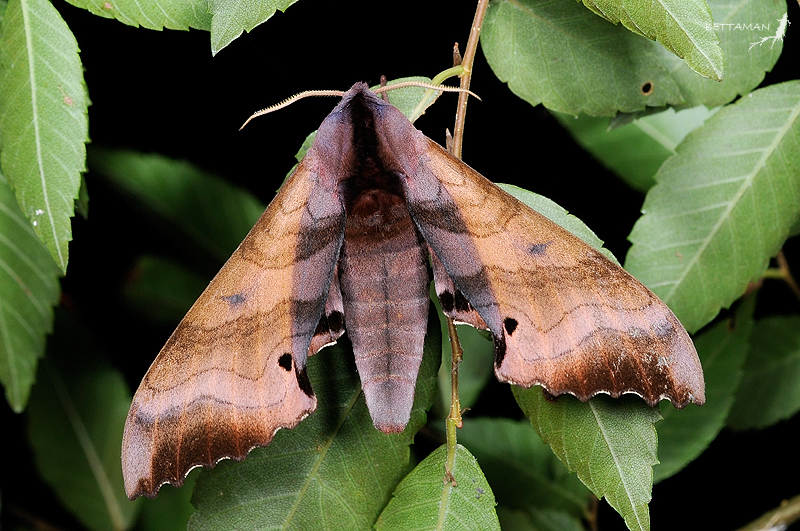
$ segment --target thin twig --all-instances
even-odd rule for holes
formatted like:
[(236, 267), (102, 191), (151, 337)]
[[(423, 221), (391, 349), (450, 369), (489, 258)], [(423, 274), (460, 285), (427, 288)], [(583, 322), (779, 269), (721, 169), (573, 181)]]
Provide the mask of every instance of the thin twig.
[[(485, 14), (488, 7), (489, 0), (479, 0), (472, 26), (468, 42), (463, 56), (462, 65), (465, 71), (461, 78), (460, 86), (465, 89), (469, 89), (471, 81), (472, 69), (479, 41), (480, 33)], [(468, 94), (462, 93), (459, 98), (453, 137), (453, 155), (461, 159), (464, 127), (468, 98)]]
[(784, 500), (778, 507), (745, 526), (739, 529), (739, 531), (764, 531), (780, 529), (785, 529), (794, 522), (800, 521), (800, 494), (788, 500)]
[(455, 456), (457, 448), (457, 438), (456, 429), (462, 427), (462, 423), (461, 411), (458, 387), (458, 372), (460, 363), (463, 358), (463, 350), (460, 344), (455, 324), (452, 318), (446, 315), (446, 320), (450, 339), (451, 349), (451, 401), (450, 410), (446, 422), (447, 448), (447, 454), (445, 466), (445, 480), (456, 486), (456, 481), (453, 472), (455, 464)]
[(788, 262), (782, 250), (778, 252), (776, 259), (781, 273), (781, 278), (785, 281), (796, 296), (800, 299), (800, 288), (791, 273)]
[[(451, 346), (451, 402), (449, 414), (446, 421), (447, 447), (447, 457), (445, 465), (445, 481), (456, 487), (456, 481), (454, 475), (455, 457), (457, 449), (457, 437), (456, 430), (462, 426), (461, 408), (458, 390), (458, 372), (463, 353), (458, 336), (456, 326), (451, 318), (447, 316), (447, 323)], [(472, 66), (477, 48), (481, 25), (488, 5), (488, 0), (479, 0), (469, 39), (461, 65), (464, 70), (461, 79), (461, 87), (464, 91), (459, 96), (455, 127), (455, 134), (452, 142), (448, 142), (451, 153), (461, 159), (461, 148), (467, 99), (468, 101)], [(458, 63), (458, 56), (454, 54), (454, 60)]]

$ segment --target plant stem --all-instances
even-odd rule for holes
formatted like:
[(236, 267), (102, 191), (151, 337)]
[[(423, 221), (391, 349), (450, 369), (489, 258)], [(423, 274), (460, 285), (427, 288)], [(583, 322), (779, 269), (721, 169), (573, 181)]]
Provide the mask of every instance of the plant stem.
[(782, 250), (778, 253), (776, 258), (781, 272), (782, 272), (782, 278), (789, 286), (797, 297), (800, 298), (800, 288), (791, 273), (788, 262)]
[(776, 257), (776, 260), (778, 264), (778, 268), (768, 268), (761, 277), (765, 279), (776, 279), (783, 280), (789, 287), (798, 299), (800, 299), (800, 289), (790, 270), (788, 262), (782, 251), (779, 251)]
[[(457, 437), (456, 430), (462, 426), (461, 410), (458, 392), (458, 371), (463, 355), (455, 324), (451, 318), (446, 317), (451, 346), (451, 404), (449, 414), (446, 421), (447, 455), (445, 467), (445, 480), (456, 486), (456, 481), (453, 473), (457, 446)], [(471, 73), (479, 39), (480, 31), (488, 4), (488, 0), (479, 0), (465, 53), (461, 62), (463, 69), (460, 86), (466, 90), (470, 89)], [(469, 94), (462, 92), (459, 96), (453, 139), (448, 144), (448, 148), (455, 157), (461, 158), (461, 152), (466, 108)]]
[(456, 429), (461, 427), (463, 423), (461, 415), (461, 410), (458, 389), (458, 374), (459, 366), (463, 358), (463, 350), (460, 344), (455, 324), (452, 318), (446, 315), (446, 318), (451, 347), (451, 401), (450, 410), (446, 421), (447, 455), (445, 467), (446, 480), (456, 487), (456, 481), (453, 474), (457, 444), (457, 438)]
[[(472, 69), (477, 49), (482, 25), (488, 5), (489, 0), (479, 0), (472, 26), (468, 42), (463, 56), (462, 65), (464, 68), (464, 73), (461, 77), (460, 87), (464, 89), (469, 89), (471, 81)], [(462, 143), (463, 139), (466, 110), (469, 94), (462, 92), (459, 96), (453, 139), (453, 147), (452, 154), (460, 159), (462, 152)]]
[(739, 531), (764, 531), (772, 529), (783, 529), (791, 524), (800, 520), (800, 494), (791, 499), (783, 501), (780, 506), (740, 529)]

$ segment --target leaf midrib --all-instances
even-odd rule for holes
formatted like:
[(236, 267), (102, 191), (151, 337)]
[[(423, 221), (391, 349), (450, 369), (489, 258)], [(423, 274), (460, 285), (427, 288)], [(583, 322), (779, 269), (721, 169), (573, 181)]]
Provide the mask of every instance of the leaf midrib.
[(52, 235), (52, 240), (61, 268), (65, 267), (63, 261), (61, 248), (49, 199), (42, 151), (39, 110), (38, 105), (38, 95), (36, 70), (33, 46), (33, 33), (30, 20), (30, 7), (27, 0), (20, 0), (20, 6), (25, 37), (26, 51), (28, 59), (28, 78), (31, 94), (32, 125), (34, 130), (34, 139), (36, 154), (36, 160), (44, 205), (44, 210), (48, 218)]
[(301, 487), (298, 491), (295, 502), (288, 512), (283, 524), (282, 529), (289, 530), (295, 515), (298, 511), (302, 501), (310, 488), (312, 483), (316, 478), (319, 470), (328, 452), (332, 446), (341, 428), (346, 421), (355, 405), (361, 393), (360, 387), (353, 395), (342, 410), (338, 423), (335, 428), (330, 434), (325, 443), (321, 448), (318, 456), (314, 464), (306, 477), (306, 479)]
[(617, 454), (614, 445), (609, 443), (613, 438), (608, 435), (606, 428), (601, 415), (593, 401), (589, 401), (588, 403), (597, 423), (599, 429), (605, 442), (609, 453), (612, 457), (614, 464), (630, 505), (640, 529), (648, 529), (648, 526), (644, 525), (639, 513), (640, 512), (634, 501), (634, 497), (627, 478), (627, 474), (625, 474), (621, 465), (621, 460)]
[(800, 114), (800, 103), (796, 103), (789, 117), (775, 135), (772, 142), (763, 149), (762, 155), (747, 174), (737, 192), (728, 204), (710, 231), (708, 237), (703, 240), (700, 247), (688, 262), (682, 273), (678, 276), (670, 289), (663, 298), (665, 302), (669, 303), (688, 275), (694, 268), (723, 225), (730, 220), (730, 214), (739, 204), (746, 191), (751, 190), (753, 181), (766, 166), (766, 162), (772, 155)]

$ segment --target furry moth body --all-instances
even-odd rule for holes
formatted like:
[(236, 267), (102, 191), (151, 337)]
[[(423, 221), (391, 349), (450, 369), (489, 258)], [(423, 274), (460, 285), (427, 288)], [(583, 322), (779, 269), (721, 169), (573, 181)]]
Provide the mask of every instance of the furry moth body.
[(320, 126), (314, 144), (242, 243), (191, 308), (150, 367), (134, 397), (124, 430), (122, 461), (127, 496), (155, 496), (162, 483), (180, 485), (193, 466), (212, 466), (223, 458), (243, 459), (253, 447), (268, 445), (277, 429), (293, 427), (317, 407), (306, 371), (307, 358), (348, 331), (369, 410), (376, 428), (386, 432), (402, 431), (409, 420), (426, 327), (430, 262), (437, 294), (447, 315), (491, 332), (495, 346), (495, 373), (500, 380), (527, 387), (540, 384), (552, 395), (570, 393), (585, 401), (598, 393), (640, 395), (650, 406), (667, 397), (678, 407), (705, 401), (702, 369), (689, 336), (667, 306), (638, 281), (574, 235), (514, 199), (415, 129), (399, 111), (360, 83), (353, 86)]

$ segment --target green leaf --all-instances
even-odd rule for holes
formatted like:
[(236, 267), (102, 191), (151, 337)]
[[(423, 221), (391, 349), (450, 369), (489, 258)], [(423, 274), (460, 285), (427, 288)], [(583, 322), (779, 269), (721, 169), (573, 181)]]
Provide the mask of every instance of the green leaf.
[(151, 0), (147, 1), (135, 0), (66, 0), (71, 4), (104, 18), (113, 18), (127, 25), (155, 30), (169, 29), (178, 30), (186, 30), (193, 28), (207, 31), (211, 31), (211, 15), (209, 11), (208, 0)]
[(116, 151), (91, 148), (89, 160), (93, 175), (108, 179), (112, 184), (138, 199), (149, 210), (150, 216), (162, 232), (173, 232), (176, 243), (190, 241), (223, 264), (246, 235), (266, 208), (250, 194), (229, 184), (220, 178), (205, 173), (188, 163), (156, 155), (146, 155), (130, 151)]
[(709, 30), (716, 31), (725, 60), (725, 78), (721, 81), (700, 77), (683, 62), (661, 46), (653, 43), (652, 47), (664, 67), (670, 71), (671, 78), (679, 87), (687, 107), (702, 105), (711, 108), (726, 104), (739, 95), (743, 96), (758, 86), (777, 61), (782, 51), (782, 41), (751, 48), (751, 44), (761, 38), (775, 34), (779, 24), (778, 20), (787, 12), (786, 1), (746, 0), (734, 3), (724, 0), (707, 0), (715, 23)]
[(10, 0), (5, 13), (0, 38), (0, 137), (3, 143), (0, 164), (25, 214), (33, 223), (35, 232), (45, 244), (62, 271), (66, 271), (68, 259), (68, 243), (72, 237), (70, 223), (81, 182), (80, 173), (85, 171), (85, 143), (88, 139), (87, 108), (88, 102), (76, 40), (51, 2), (44, 0)]
[(157, 323), (176, 323), (182, 318), (206, 287), (209, 279), (171, 261), (152, 256), (144, 256), (139, 259), (133, 268), (124, 287), (124, 294), (127, 303), (137, 310), (139, 314)]
[(575, 474), (571, 473), (556, 457), (547, 445), (542, 442), (527, 420), (515, 421), (509, 419), (467, 418), (458, 434), (460, 443), (468, 447), (482, 465), (499, 505), (512, 508), (528, 510), (533, 516), (549, 510), (568, 514), (577, 520), (589, 517), (590, 493)]
[(189, 474), (181, 488), (175, 488), (169, 484), (162, 486), (156, 499), (140, 498), (142, 504), (141, 517), (136, 530), (145, 531), (186, 531), (189, 519), (195, 510), (190, 501), (199, 470)]
[(690, 405), (683, 410), (676, 410), (669, 402), (661, 402), (660, 408), (663, 419), (656, 426), (659, 439), (659, 463), (654, 470), (656, 483), (676, 473), (701, 454), (716, 437), (725, 424), (742, 377), (742, 371), (753, 327), (753, 313), (755, 297), (748, 297), (739, 307), (734, 317), (723, 320), (693, 339), (703, 367), (706, 386), (706, 403), (701, 407)]
[[(495, 74), (517, 95), (532, 105), (542, 103), (549, 109), (576, 115), (582, 112), (592, 115), (613, 116), (619, 111), (630, 112), (642, 110), (647, 106), (655, 107), (683, 103), (683, 97), (648, 40), (633, 34), (622, 27), (613, 25), (597, 17), (577, 3), (568, 1), (551, 2), (543, 0), (498, 0), (489, 5), (481, 35), (482, 49)], [(646, 82), (654, 87), (652, 93), (641, 90)]]
[(706, 77), (719, 81), (723, 78), (723, 55), (719, 45), (719, 39), (712, 29), (713, 22), (710, 10), (705, 0), (660, 0), (656, 2), (648, 0), (632, 0), (621, 2), (617, 0), (582, 0), (585, 6), (615, 24), (621, 22), (626, 28), (647, 38), (656, 40), (678, 57), (685, 59), (687, 65), (695, 71)]
[(728, 424), (732, 429), (761, 429), (788, 418), (800, 411), (800, 329), (800, 316), (772, 316), (759, 321), (754, 327), (750, 348), (744, 368), (744, 376), (731, 412)]
[(37, 360), (44, 354), (46, 335), (52, 330), (53, 308), (60, 295), (59, 277), (61, 273), (48, 251), (34, 232), (32, 226), (18, 206), (13, 192), (0, 172), (0, 382), (4, 386), (6, 399), (14, 412), (20, 412), (25, 408), (36, 373)]
[(425, 343), (425, 352), (417, 383), (414, 406), (409, 424), (403, 433), (387, 435), (375, 429), (365, 403), (351, 349), (337, 346), (325, 350), (309, 359), (308, 372), (318, 400), (317, 410), (292, 430), (279, 430), (269, 447), (254, 450), (243, 463), (221, 462), (214, 470), (204, 470), (198, 479), (193, 504), (198, 508), (190, 521), (189, 529), (232, 529), (255, 528), (308, 529), (369, 529), (386, 505), (395, 487), (406, 472), (410, 456), (409, 446), (415, 433), (425, 424), (426, 412), (433, 400), (441, 350), (441, 338), (435, 313), (431, 313)]
[(791, 81), (758, 90), (714, 115), (701, 127), (689, 134), (677, 149), (677, 154), (666, 161), (656, 177), (657, 185), (651, 189), (642, 208), (644, 214), (637, 222), (629, 238), (633, 244), (627, 256), (626, 268), (666, 302), (690, 332), (699, 329), (744, 292), (748, 282), (758, 278), (786, 239), (800, 212), (800, 81)]
[(40, 384), (35, 387), (29, 408), (29, 437), (40, 473), (68, 509), (87, 527), (94, 530), (123, 529), (130, 527), (140, 508), (140, 504), (128, 500), (124, 492), (119, 453), (122, 442), (122, 433), (131, 398), (122, 375), (108, 364), (83, 327), (64, 310), (58, 312), (55, 332), (48, 348), (48, 357), (41, 365)]
[[(428, 89), (411, 86), (392, 90), (387, 93), (389, 102), (396, 107), (413, 123), (434, 103), (442, 93)], [(430, 78), (419, 76), (399, 78), (387, 81), (387, 86), (410, 81), (430, 84), (432, 81)], [(378, 86), (371, 88), (376, 89)]]
[(298, 0), (209, 0), (209, 7), (212, 14), (211, 33), (211, 40), (212, 54), (215, 55), (242, 34), (245, 30), (249, 32), (273, 16), (278, 9), (283, 12)]
[(575, 471), (583, 483), (598, 497), (605, 497), (609, 503), (624, 519), (630, 530), (648, 530), (650, 526), (648, 505), (651, 495), (653, 473), (652, 466), (656, 464), (657, 438), (654, 423), (661, 419), (657, 408), (649, 408), (639, 397), (625, 396), (615, 399), (600, 395), (585, 403), (570, 395), (561, 396), (554, 402), (548, 401), (539, 386), (525, 389), (513, 386), (512, 390), (517, 401), (539, 434), (569, 470)]
[(406, 476), (397, 488), (392, 499), (374, 527), (379, 531), (384, 530), (496, 530), (501, 529), (495, 511), (495, 498), (476, 460), (460, 443), (456, 448), (455, 461), (452, 471), (456, 484), (445, 480), (445, 464), (447, 457), (447, 445), (437, 448)]
[(578, 143), (608, 168), (616, 173), (632, 187), (645, 192), (655, 184), (654, 177), (662, 164), (668, 157), (674, 154), (677, 146), (689, 132), (703, 124), (717, 109), (710, 111), (703, 106), (677, 111), (671, 108), (657, 114), (640, 117), (625, 125), (610, 128), (610, 118), (582, 115), (575, 117), (560, 113), (553, 113), (563, 127), (567, 128)]

